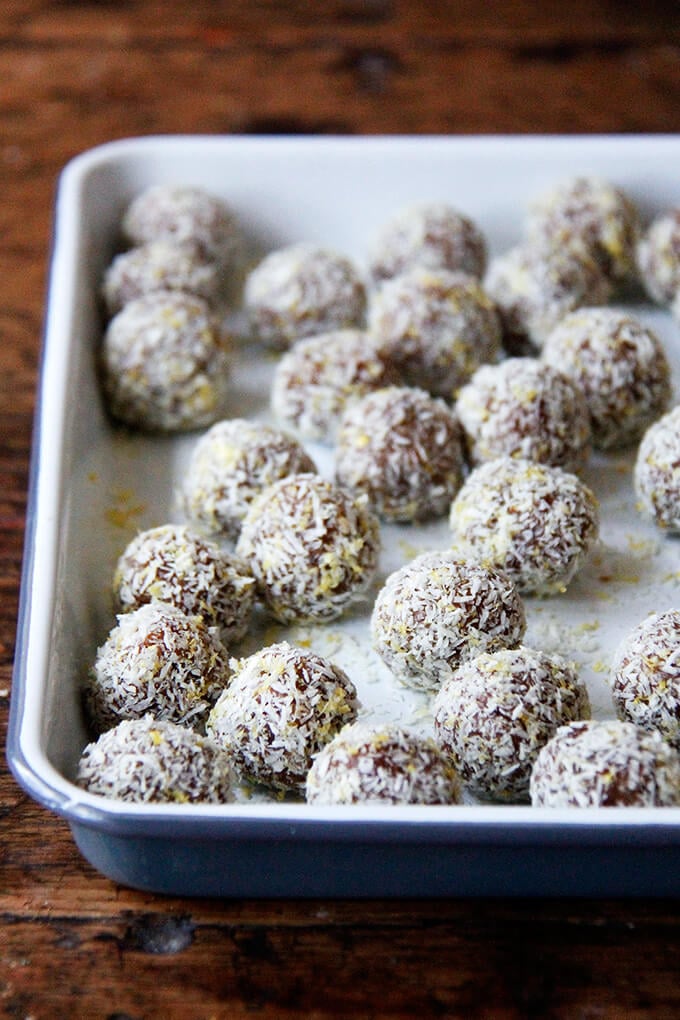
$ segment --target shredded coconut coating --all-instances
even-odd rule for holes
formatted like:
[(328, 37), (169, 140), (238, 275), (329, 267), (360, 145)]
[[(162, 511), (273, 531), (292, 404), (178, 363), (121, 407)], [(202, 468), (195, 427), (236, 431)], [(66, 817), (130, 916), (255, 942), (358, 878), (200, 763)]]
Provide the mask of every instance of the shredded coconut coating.
[(237, 554), (244, 558), (256, 578), (259, 593), (270, 614), (280, 622), (322, 622), (337, 618), (366, 591), (375, 576), (380, 548), (379, 521), (367, 505), (366, 497), (357, 497), (315, 474), (291, 475), (265, 489), (252, 504), (244, 520), (236, 548)]
[(200, 188), (161, 184), (147, 188), (133, 199), (123, 216), (122, 233), (124, 241), (132, 247), (156, 241), (163, 241), (179, 244), (191, 243), (205, 257), (225, 269), (233, 267), (243, 254), (243, 237), (235, 214), (224, 200)]
[(333, 441), (341, 415), (350, 403), (379, 388), (398, 382), (397, 372), (379, 355), (369, 334), (361, 330), (340, 330), (300, 340), (282, 356), (275, 370), (271, 394), (271, 405), (275, 416), (301, 437), (310, 440)]
[(174, 605), (191, 616), (200, 616), (208, 627), (216, 627), (221, 640), (228, 646), (242, 639), (247, 633), (255, 600), (255, 581), (244, 562), (215, 543), (197, 534), (185, 525), (167, 524), (143, 531), (130, 542), (117, 563), (114, 578), (114, 589), (121, 611), (135, 609), (154, 600)]
[(477, 466), (470, 474), (452, 504), (450, 516), (454, 552), (487, 565), (493, 565), (505, 570), (521, 592), (526, 594), (549, 595), (564, 591), (597, 541), (599, 533), (599, 517), (597, 501), (589, 488), (575, 475), (556, 467), (518, 458), (502, 457)]
[(638, 210), (630, 196), (607, 180), (588, 176), (565, 180), (536, 198), (528, 212), (528, 235), (533, 238), (548, 238), (555, 247), (577, 243), (583, 244), (601, 266), (607, 277), (617, 282), (630, 280), (636, 276), (636, 247), (641, 228)]
[(373, 509), (382, 519), (406, 522), (424, 520), (444, 515), (462, 482), (463, 464), (462, 432), (455, 414), (443, 401), (415, 388), (389, 387), (365, 396), (348, 407), (341, 421), (337, 436), (335, 471), (337, 483), (355, 492), (366, 494)]
[(658, 304), (670, 305), (680, 293), (680, 207), (662, 214), (654, 219), (644, 232), (637, 246), (637, 262), (640, 279), (649, 297)]
[(479, 798), (506, 801), (528, 801), (531, 770), (540, 750), (563, 724), (591, 716), (587, 691), (571, 664), (537, 650), (521, 646), (515, 649), (504, 649), (494, 653), (483, 653), (460, 666), (452, 678), (444, 684), (434, 702), (434, 729), (436, 742), (449, 757), (468, 790)]
[(304, 792), (306, 778), (315, 754), (345, 725), (356, 718), (358, 703), (355, 686), (342, 669), (318, 655), (281, 642), (264, 648), (247, 658), (232, 662), (233, 675), (230, 686), (223, 692), (210, 714), (206, 729), (217, 744), (229, 753), (237, 769), (244, 778), (276, 789)]
[(680, 406), (676, 406), (648, 428), (643, 437), (639, 447), (633, 473), (634, 485), (641, 509), (652, 517), (658, 526), (672, 532), (680, 532)]
[(559, 728), (554, 736), (540, 751), (534, 764), (530, 784), (532, 806), (557, 808), (572, 807), (633, 807), (674, 806), (680, 804), (680, 756), (657, 732), (647, 732), (631, 723), (612, 720), (600, 721), (573, 722)]
[(521, 243), (491, 260), (485, 282), (486, 291), (496, 303), (503, 327), (503, 344), (510, 354), (532, 353), (541, 349), (552, 330), (569, 313), (582, 306), (605, 304), (611, 298), (612, 286), (599, 265), (583, 247), (574, 245), (555, 246), (547, 241)]
[(118, 622), (98, 652), (84, 689), (85, 702), (91, 722), (100, 733), (124, 719), (140, 718), (149, 713), (158, 718), (200, 727), (212, 705), (229, 680), (228, 653), (214, 632), (205, 625), (201, 617), (189, 616), (173, 605), (152, 602), (118, 617)]
[(142, 718), (122, 721), (85, 748), (78, 764), (76, 783), (91, 793), (128, 802), (155, 803), (226, 803), (232, 801), (234, 776), (230, 756), (211, 741), (186, 727), (148, 715)]
[(313, 804), (342, 805), (364, 803), (387, 804), (417, 804), (434, 805), (459, 803), (460, 797), (460, 782), (455, 770), (431, 738), (424, 737), (397, 725), (376, 726), (365, 723), (354, 723), (345, 726), (316, 756), (307, 777), (306, 800)]
[(144, 295), (160, 291), (178, 291), (200, 297), (210, 304), (216, 304), (220, 288), (220, 279), (217, 265), (205, 259), (193, 245), (157, 241), (133, 248), (116, 256), (105, 272), (102, 287), (102, 294), (108, 315), (113, 316), (131, 301)]
[(417, 267), (383, 284), (373, 297), (369, 309), (369, 329), (373, 333), (379, 352), (396, 370), (406, 384), (424, 389), (436, 396), (452, 399), (480, 364), (498, 359), (501, 345), (500, 321), (493, 303), (477, 279), (464, 273)]
[(590, 450), (590, 417), (585, 397), (572, 381), (555, 367), (531, 358), (510, 358), (498, 364), (481, 366), (458, 395), (456, 411), (464, 432), (467, 455), (473, 465), (507, 455), (542, 462), (572, 471), (583, 467)]
[(213, 534), (234, 540), (238, 537), (242, 522), (255, 498), (268, 486), (290, 474), (316, 472), (315, 463), (297, 440), (282, 430), (237, 417), (217, 422), (198, 439), (193, 449), (181, 488), (180, 501), (189, 520), (196, 526)]
[(369, 268), (372, 279), (378, 283), (402, 274), (417, 266), (432, 270), (461, 271), (481, 279), (486, 267), (487, 257), (487, 242), (478, 226), (469, 218), (445, 202), (422, 202), (400, 210), (383, 225), (374, 239), (369, 257)]
[(671, 609), (664, 612), (650, 615), (626, 636), (617, 650), (612, 661), (611, 682), (612, 694), (618, 717), (650, 730), (655, 729), (676, 748), (680, 748), (680, 610)]
[(269, 253), (249, 274), (245, 282), (244, 302), (253, 333), (260, 340), (275, 349), (285, 350), (300, 338), (335, 330), (360, 326), (364, 316), (366, 300), (365, 287), (354, 264), (342, 254), (306, 243), (298, 243)]
[(104, 391), (111, 414), (121, 422), (143, 431), (173, 433), (191, 430), (211, 424), (225, 411), (230, 363), (227, 338), (218, 328), (206, 302), (197, 297), (168, 291), (146, 295), (129, 303), (110, 321), (104, 336), (101, 353), (101, 362)]
[(664, 348), (655, 333), (627, 312), (603, 308), (584, 308), (567, 316), (550, 335), (543, 350), (544, 360), (569, 376), (585, 396), (589, 407), (594, 445), (601, 449), (621, 448), (635, 443), (649, 425), (667, 409), (671, 393), (670, 368)]
[(373, 646), (397, 680), (409, 687), (429, 691), (436, 691), (449, 679), (460, 664), (481, 653), (519, 645), (525, 635), (526, 621), (523, 603), (514, 585), (506, 574), (498, 569), (459, 559), (446, 551), (422, 554), (390, 575), (375, 600), (370, 625)]

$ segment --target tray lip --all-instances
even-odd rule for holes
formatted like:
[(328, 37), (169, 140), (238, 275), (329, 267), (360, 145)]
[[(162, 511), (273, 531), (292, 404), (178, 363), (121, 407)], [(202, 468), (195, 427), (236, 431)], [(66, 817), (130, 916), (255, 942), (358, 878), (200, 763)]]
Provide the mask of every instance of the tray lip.
[[(64, 273), (72, 286), (75, 266), (66, 261), (66, 256), (75, 257), (78, 241), (77, 214), (84, 179), (99, 166), (153, 151), (184, 149), (188, 145), (224, 151), (232, 148), (323, 149), (420, 149), (424, 146), (487, 150), (506, 145), (520, 148), (577, 146), (587, 149), (633, 148), (649, 144), (680, 154), (680, 134), (520, 134), (324, 136), (216, 135), (174, 134), (123, 138), (102, 144), (78, 154), (66, 164), (59, 175), (49, 262), (48, 289), (33, 432), (19, 607), (6, 753), (8, 764), (17, 782), (36, 800), (71, 823), (119, 834), (176, 832), (178, 824), (186, 837), (207, 833), (232, 839), (287, 834), (299, 838), (394, 840), (415, 834), (420, 840), (542, 843), (576, 839), (616, 845), (633, 840), (649, 844), (680, 844), (680, 808), (538, 809), (520, 805), (458, 806), (427, 808), (412, 806), (360, 806), (324, 808), (303, 804), (149, 805), (111, 801), (86, 793), (55, 771), (41, 747), (38, 753), (25, 751), (23, 736), (27, 722), (28, 660), (35, 606), (31, 588), (36, 569), (36, 539), (41, 519), (40, 494), (48, 486), (43, 475), (47, 434), (52, 448), (61, 429), (47, 428), (49, 399), (47, 368), (62, 313), (55, 308), (55, 281)], [(59, 463), (49, 478), (52, 487), (59, 484)], [(51, 525), (54, 534), (57, 524), (56, 513)]]

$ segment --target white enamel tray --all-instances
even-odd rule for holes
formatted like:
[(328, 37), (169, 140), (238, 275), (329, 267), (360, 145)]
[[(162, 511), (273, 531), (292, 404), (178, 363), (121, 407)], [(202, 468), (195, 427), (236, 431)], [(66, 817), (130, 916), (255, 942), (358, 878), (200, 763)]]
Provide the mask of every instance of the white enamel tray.
[[(114, 620), (109, 589), (113, 562), (139, 528), (178, 519), (173, 496), (192, 440), (134, 438), (112, 429), (101, 405), (94, 369), (101, 324), (96, 296), (101, 273), (113, 254), (121, 213), (133, 195), (152, 183), (175, 182), (202, 186), (226, 198), (237, 211), (255, 248), (264, 251), (288, 242), (310, 239), (342, 250), (363, 265), (373, 233), (396, 208), (421, 199), (446, 199), (479, 222), (495, 252), (517, 241), (527, 203), (539, 191), (574, 173), (603, 175), (632, 193), (645, 218), (680, 202), (680, 137), (304, 138), (179, 137), (136, 139), (108, 144), (76, 158), (62, 173), (59, 189), (30, 491), (24, 571), (7, 755), (16, 778), (36, 799), (68, 820), (80, 850), (96, 868), (117, 881), (163, 893), (233, 896), (345, 896), (497, 894), (674, 895), (680, 894), (680, 809), (539, 810), (524, 806), (386, 807), (327, 808), (246, 798), (228, 806), (135, 806), (87, 795), (70, 781), (85, 740), (77, 687)], [(608, 662), (619, 639), (649, 612), (680, 604), (680, 542), (659, 534), (634, 508), (630, 454), (595, 458), (584, 476), (602, 501), (602, 545), (563, 597), (528, 601), (528, 642), (576, 660), (589, 687), (595, 716), (613, 716), (607, 681)], [(369, 646), (366, 627), (374, 591), (351, 619), (324, 628), (270, 629), (250, 637), (239, 654), (285, 634), (334, 659), (347, 669), (357, 685), (366, 718), (392, 718), (427, 728), (428, 701), (395, 685)], [(245, 345), (239, 350), (233, 378), (233, 416), (266, 416), (271, 360)], [(385, 527), (380, 579), (420, 550), (447, 546), (447, 527), (445, 521), (425, 528)], [(668, 350), (676, 384), (680, 376), (680, 329), (665, 312), (637, 304), (634, 310), (657, 330)], [(317, 446), (312, 451), (323, 471), (331, 471), (332, 453)]]

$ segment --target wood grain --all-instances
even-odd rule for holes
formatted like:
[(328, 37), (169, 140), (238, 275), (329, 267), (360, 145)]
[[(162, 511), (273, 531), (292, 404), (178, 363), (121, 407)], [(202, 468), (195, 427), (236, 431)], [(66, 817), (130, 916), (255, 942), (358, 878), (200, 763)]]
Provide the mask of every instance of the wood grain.
[[(16, 0), (0, 5), (0, 723), (5, 733), (17, 610), (32, 426), (55, 184), (60, 168), (76, 153), (110, 139), (150, 133), (299, 133), (676, 132), (680, 130), (680, 26), (677, 3), (555, 2), (338, 0), (317, 2), (97, 2)], [(669, 1017), (680, 1015), (680, 904), (664, 901), (225, 902), (163, 899), (118, 887), (94, 872), (77, 854), (66, 825), (28, 800), (3, 767), (0, 783), (0, 1012), (7, 1017), (199, 1018), (252, 1016), (285, 1017)]]

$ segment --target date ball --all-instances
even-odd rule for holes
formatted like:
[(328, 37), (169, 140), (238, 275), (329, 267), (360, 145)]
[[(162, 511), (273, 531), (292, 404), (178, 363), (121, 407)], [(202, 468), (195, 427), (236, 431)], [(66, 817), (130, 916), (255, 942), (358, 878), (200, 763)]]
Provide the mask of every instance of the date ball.
[(316, 756), (307, 777), (306, 794), (307, 803), (333, 805), (361, 804), (412, 804), (433, 805), (458, 803), (460, 799), (460, 783), (455, 770), (433, 740), (393, 724), (380, 726), (363, 723), (354, 723), (344, 727)]
[(657, 732), (648, 732), (628, 722), (587, 720), (570, 723), (560, 728), (540, 751), (533, 766), (530, 784), (531, 805), (538, 807), (637, 807), (673, 806), (680, 803), (680, 755)]
[(98, 651), (85, 688), (85, 701), (91, 721), (98, 731), (109, 729), (123, 719), (140, 718), (149, 713), (156, 718), (201, 727), (212, 705), (229, 680), (228, 655), (222, 643), (201, 617), (189, 616), (174, 606), (158, 602), (152, 602), (118, 617), (118, 622)]
[(680, 207), (664, 213), (655, 218), (642, 235), (637, 248), (637, 260), (640, 278), (649, 298), (661, 305), (671, 305), (680, 293)]
[(472, 220), (445, 202), (422, 202), (400, 210), (383, 225), (374, 239), (369, 257), (369, 268), (372, 279), (377, 283), (397, 276), (417, 266), (432, 270), (461, 271), (481, 279), (486, 267), (488, 246), (482, 232)]
[(379, 521), (368, 507), (365, 497), (356, 497), (314, 473), (291, 475), (265, 489), (252, 504), (244, 520), (235, 550), (248, 564), (257, 581), (258, 592), (271, 615), (280, 622), (321, 622), (337, 618), (365, 592), (375, 576), (380, 548)]
[(180, 500), (188, 518), (196, 527), (234, 541), (239, 534), (242, 522), (256, 496), (271, 484), (292, 474), (316, 471), (314, 462), (296, 439), (279, 429), (239, 418), (217, 422), (197, 440), (193, 448), (181, 487)]
[(192, 245), (157, 241), (133, 248), (116, 256), (104, 274), (102, 293), (106, 310), (110, 316), (117, 314), (125, 305), (142, 296), (160, 291), (178, 291), (199, 297), (212, 305), (217, 304), (220, 287), (220, 277), (217, 265), (208, 260)]
[(444, 401), (416, 388), (389, 387), (368, 395), (349, 406), (341, 420), (336, 439), (335, 475), (338, 483), (357, 493), (365, 493), (375, 512), (385, 520), (407, 522), (436, 518), (446, 513), (462, 482), (463, 462), (462, 433), (456, 416)]
[(233, 772), (230, 757), (210, 740), (186, 727), (148, 715), (142, 718), (122, 721), (85, 748), (78, 763), (76, 783), (90, 793), (129, 802), (156, 803), (226, 803), (233, 800)]
[(370, 626), (373, 646), (397, 680), (409, 687), (427, 691), (437, 691), (461, 663), (481, 653), (519, 645), (525, 633), (526, 625), (524, 606), (515, 586), (502, 571), (438, 552), (423, 554), (390, 575), (375, 601)]
[(617, 283), (628, 281), (636, 276), (636, 247), (640, 232), (640, 220), (637, 208), (630, 196), (607, 180), (595, 177), (579, 176), (561, 182), (541, 195), (532, 203), (528, 218), (528, 235), (535, 238), (549, 238), (551, 243), (557, 246), (581, 243), (601, 266), (607, 277)]
[(659, 527), (674, 533), (680, 532), (680, 472), (678, 468), (680, 461), (680, 407), (675, 407), (647, 429), (638, 448), (633, 476), (635, 489), (642, 510), (650, 516)]
[(242, 561), (186, 526), (167, 524), (143, 531), (130, 542), (118, 561), (114, 576), (114, 590), (121, 611), (135, 609), (154, 600), (174, 605), (189, 615), (202, 617), (207, 626), (217, 628), (222, 641), (227, 645), (242, 639), (247, 632), (255, 600), (255, 581)]
[(468, 790), (481, 799), (508, 801), (528, 801), (532, 767), (540, 751), (562, 725), (591, 715), (587, 691), (570, 664), (525, 646), (489, 653), (483, 653), (461, 665), (441, 689), (434, 702), (435, 739), (444, 753), (448, 755)]
[(217, 327), (208, 305), (201, 298), (167, 291), (146, 295), (127, 304), (110, 322), (104, 336), (101, 353), (103, 387), (109, 410), (115, 419), (133, 428), (148, 432), (173, 433), (188, 431), (212, 424), (225, 411), (230, 364), (228, 339)]
[(590, 450), (590, 419), (586, 398), (571, 380), (556, 368), (532, 358), (510, 358), (498, 364), (481, 366), (459, 393), (456, 405), (456, 413), (463, 429), (468, 460), (474, 465), (503, 456), (518, 457), (565, 468), (573, 471), (583, 466)]
[(671, 609), (664, 612), (651, 614), (625, 637), (615, 654), (612, 664), (611, 681), (612, 694), (618, 717), (649, 730), (655, 729), (676, 748), (680, 748), (680, 610)]
[(589, 488), (575, 475), (560, 468), (518, 458), (502, 457), (480, 465), (471, 472), (452, 504), (450, 516), (454, 550), (457, 554), (504, 570), (522, 593), (548, 595), (563, 592), (579, 569), (597, 540), (599, 532), (599, 517), (597, 501)]
[(656, 334), (627, 312), (602, 308), (584, 308), (567, 316), (551, 333), (543, 350), (543, 359), (569, 376), (588, 401), (594, 445), (601, 449), (623, 448), (636, 442), (648, 426), (667, 409), (671, 394), (670, 369), (665, 351)]
[(299, 243), (271, 252), (248, 275), (245, 283), (244, 302), (251, 329), (256, 338), (275, 349), (284, 350), (303, 337), (361, 325), (364, 317), (366, 298), (364, 285), (353, 263), (342, 254), (310, 244)]
[(501, 341), (500, 323), (493, 303), (477, 279), (463, 273), (417, 267), (383, 284), (373, 297), (369, 309), (369, 328), (373, 335), (379, 352), (395, 369), (405, 384), (423, 389), (436, 396), (453, 399), (458, 390), (480, 364), (496, 360), (500, 353)]
[(271, 394), (271, 405), (276, 418), (302, 438), (309, 440), (333, 441), (343, 411), (354, 401), (379, 388), (398, 382), (397, 374), (380, 355), (368, 334), (360, 330), (339, 330), (298, 341), (283, 355), (275, 369)]
[(279, 790), (303, 793), (307, 775), (315, 755), (347, 723), (354, 721), (358, 708), (357, 694), (353, 683), (342, 669), (318, 655), (281, 641), (233, 664), (232, 680), (211, 711), (206, 728), (215, 743), (229, 753), (237, 769), (244, 778)]
[(502, 322), (503, 344), (508, 353), (517, 355), (534, 354), (542, 348), (551, 332), (567, 314), (585, 305), (604, 305), (611, 297), (612, 285), (594, 258), (580, 245), (557, 246), (546, 240), (521, 243), (491, 260), (485, 283), (486, 290), (496, 305)]
[(159, 184), (147, 188), (133, 199), (124, 214), (122, 222), (122, 237), (129, 246), (139, 246), (152, 242), (161, 241), (174, 244), (189, 244), (206, 259), (225, 269), (233, 265), (242, 255), (243, 238), (236, 214), (224, 200), (202, 188), (171, 184)]

